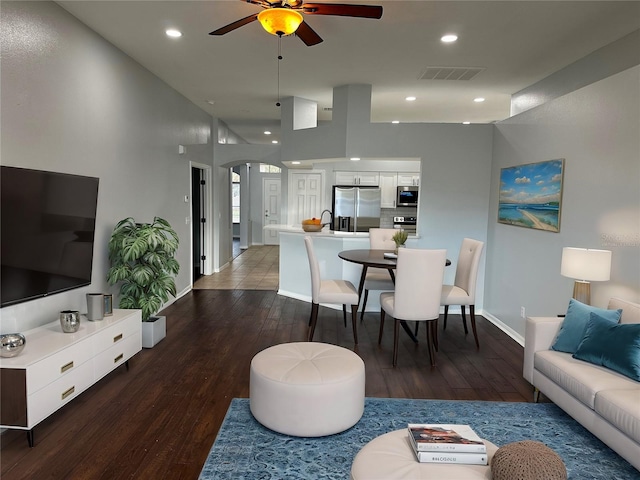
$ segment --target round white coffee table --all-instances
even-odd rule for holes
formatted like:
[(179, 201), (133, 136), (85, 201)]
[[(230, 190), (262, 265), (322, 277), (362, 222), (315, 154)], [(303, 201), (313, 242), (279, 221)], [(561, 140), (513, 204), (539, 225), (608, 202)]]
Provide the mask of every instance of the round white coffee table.
[(351, 480), (388, 480), (405, 479), (409, 480), (436, 479), (467, 480), (477, 479), (490, 480), (491, 476), (490, 462), (498, 447), (490, 442), (483, 440), (487, 447), (489, 466), (478, 465), (421, 463), (417, 461), (408, 437), (407, 428), (382, 435), (374, 439), (362, 448), (355, 458), (351, 470)]

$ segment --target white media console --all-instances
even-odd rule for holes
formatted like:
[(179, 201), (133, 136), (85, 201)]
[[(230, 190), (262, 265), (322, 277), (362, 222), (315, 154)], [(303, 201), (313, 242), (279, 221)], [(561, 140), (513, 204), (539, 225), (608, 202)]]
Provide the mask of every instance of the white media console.
[(112, 314), (99, 321), (89, 321), (83, 316), (79, 331), (72, 333), (63, 333), (60, 322), (56, 321), (25, 332), (26, 342), (25, 348), (18, 356), (11, 358), (0, 358), (0, 427), (27, 430), (29, 445), (33, 447), (33, 428), (39, 423), (112, 371), (123, 364), (141, 350), (141, 310), (115, 309)]

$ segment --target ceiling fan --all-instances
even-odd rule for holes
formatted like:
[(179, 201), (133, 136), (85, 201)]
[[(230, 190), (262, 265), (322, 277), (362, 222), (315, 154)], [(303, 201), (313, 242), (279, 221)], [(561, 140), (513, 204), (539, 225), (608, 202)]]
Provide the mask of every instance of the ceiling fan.
[(303, 15), (329, 15), (380, 19), (384, 9), (380, 6), (349, 4), (317, 3), (308, 3), (301, 0), (282, 0), (278, 1), (258, 0), (240, 0), (258, 5), (265, 9), (261, 12), (245, 17), (209, 33), (212, 35), (223, 35), (252, 22), (258, 20), (266, 31), (278, 36), (295, 34), (308, 46), (316, 45), (324, 40), (304, 21)]

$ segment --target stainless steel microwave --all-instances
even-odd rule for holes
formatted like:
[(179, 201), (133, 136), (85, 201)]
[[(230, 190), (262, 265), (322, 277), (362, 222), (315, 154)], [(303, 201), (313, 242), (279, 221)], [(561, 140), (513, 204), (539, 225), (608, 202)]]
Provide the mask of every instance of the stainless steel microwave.
[(396, 206), (403, 206), (418, 207), (418, 202), (419, 186), (397, 186), (397, 197)]

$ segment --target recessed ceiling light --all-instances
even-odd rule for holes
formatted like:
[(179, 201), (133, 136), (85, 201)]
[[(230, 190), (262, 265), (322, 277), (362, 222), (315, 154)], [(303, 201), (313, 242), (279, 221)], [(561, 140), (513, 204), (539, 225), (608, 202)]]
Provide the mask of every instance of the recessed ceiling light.
[(166, 35), (173, 38), (177, 38), (182, 36), (182, 32), (179, 31), (175, 29), (169, 29), (165, 31)]
[(298, 165), (302, 162), (298, 161), (292, 161), (291, 164), (294, 165)]
[(407, 101), (415, 101), (416, 99), (416, 97), (414, 96), (409, 96), (404, 99)]
[(358, 157), (351, 157), (350, 160), (353, 161), (359, 161), (362, 160)]
[(271, 132), (269, 131), (264, 131), (264, 134), (267, 135), (271, 135)]
[(215, 103), (215, 101), (213, 100), (207, 100), (207, 103), (210, 105), (214, 105)]
[(447, 34), (442, 37), (441, 36), (441, 41), (445, 43), (450, 43), (454, 42), (458, 39), (457, 35), (453, 34)]
[(401, 122), (398, 120), (394, 120), (390, 123), (394, 124), (398, 124)]
[(278, 144), (278, 141), (276, 140), (272, 140), (272, 142), (270, 143), (274, 144)]
[(486, 99), (482, 97), (478, 97), (474, 99), (474, 102), (479, 103), (486, 101), (484, 100)]
[(461, 122), (465, 125), (467, 125), (471, 123), (472, 122), (467, 121), (463, 121), (465, 122)]

